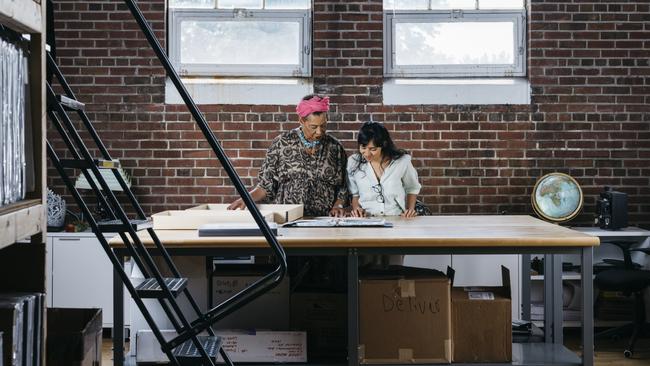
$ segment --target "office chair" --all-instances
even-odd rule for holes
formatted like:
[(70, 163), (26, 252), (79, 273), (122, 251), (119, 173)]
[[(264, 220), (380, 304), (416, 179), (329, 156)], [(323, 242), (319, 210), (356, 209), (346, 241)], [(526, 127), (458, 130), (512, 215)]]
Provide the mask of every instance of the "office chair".
[(631, 337), (624, 352), (625, 358), (630, 358), (633, 354), (635, 342), (643, 334), (650, 335), (650, 326), (646, 322), (646, 310), (643, 298), (643, 290), (650, 285), (650, 271), (640, 269), (631, 259), (631, 252), (642, 252), (650, 256), (650, 248), (638, 248), (630, 249), (632, 242), (616, 242), (612, 243), (617, 246), (622, 250), (624, 258), (622, 265), (615, 265), (612, 269), (608, 269), (598, 273), (593, 281), (596, 287), (604, 291), (615, 291), (622, 292), (627, 295), (634, 294), (634, 319), (633, 323), (628, 324), (601, 332), (595, 335), (598, 338), (613, 336), (618, 336), (631, 333)]

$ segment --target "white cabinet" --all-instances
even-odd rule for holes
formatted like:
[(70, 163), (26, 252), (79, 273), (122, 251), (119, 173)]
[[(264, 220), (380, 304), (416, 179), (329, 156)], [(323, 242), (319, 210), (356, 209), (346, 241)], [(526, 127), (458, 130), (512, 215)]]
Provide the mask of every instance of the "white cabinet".
[[(102, 308), (103, 327), (113, 327), (113, 267), (101, 245), (93, 233), (83, 233), (48, 233), (47, 250), (47, 269), (50, 274), (48, 281), (47, 303), (48, 307), (77, 308)], [(125, 314), (128, 314), (128, 302), (125, 302)]]
[(448, 265), (455, 270), (454, 286), (458, 287), (473, 286), (502, 286), (501, 269), (502, 265), (508, 268), (510, 272), (511, 291), (512, 303), (512, 315), (513, 319), (520, 319), (521, 315), (520, 284), (521, 274), (520, 270), (521, 266), (521, 255), (404, 255), (404, 265), (409, 266), (435, 269), (445, 272)]

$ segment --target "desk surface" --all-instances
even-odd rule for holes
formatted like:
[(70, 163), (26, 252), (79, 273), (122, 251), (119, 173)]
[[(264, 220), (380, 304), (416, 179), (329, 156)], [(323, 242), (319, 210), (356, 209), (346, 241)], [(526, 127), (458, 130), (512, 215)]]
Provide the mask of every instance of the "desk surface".
[[(425, 216), (408, 219), (397, 217), (387, 217), (387, 221), (393, 222), (393, 228), (279, 228), (278, 241), (287, 248), (324, 248), (441, 247), (586, 247), (599, 245), (599, 238), (528, 216), (496, 215), (485, 216), (474, 215), (470, 216)], [(240, 248), (245, 247), (255, 248), (269, 246), (263, 237), (198, 237), (198, 230), (156, 230), (156, 234), (167, 248), (200, 247)], [(141, 231), (138, 236), (147, 247), (154, 243), (146, 231)], [(112, 247), (124, 247), (122, 239), (118, 236), (109, 241)]]

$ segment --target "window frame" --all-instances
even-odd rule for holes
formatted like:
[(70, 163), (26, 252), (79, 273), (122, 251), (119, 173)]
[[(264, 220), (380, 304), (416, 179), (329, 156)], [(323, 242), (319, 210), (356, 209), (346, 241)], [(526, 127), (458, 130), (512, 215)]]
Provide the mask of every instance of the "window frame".
[[(383, 15), (384, 29), (384, 76), (408, 78), (417, 77), (520, 77), (526, 75), (526, 16), (525, 9), (517, 9), (514, 10), (385, 10)], [(399, 23), (445, 23), (450, 22), (513, 22), (514, 52), (515, 61), (513, 65), (506, 64), (494, 65), (484, 65), (480, 64), (466, 65), (396, 65), (395, 54), (395, 25)]]
[[(169, 53), (172, 64), (181, 76), (220, 76), (299, 77), (310, 77), (312, 72), (311, 49), (311, 9), (219, 9), (197, 8), (168, 8), (169, 20)], [(246, 65), (242, 64), (197, 64), (180, 62), (180, 40), (181, 34), (180, 27), (182, 21), (208, 21), (206, 20), (235, 21), (256, 21), (261, 20), (290, 21), (298, 21), (300, 29), (300, 62), (298, 66), (293, 65), (261, 64)]]

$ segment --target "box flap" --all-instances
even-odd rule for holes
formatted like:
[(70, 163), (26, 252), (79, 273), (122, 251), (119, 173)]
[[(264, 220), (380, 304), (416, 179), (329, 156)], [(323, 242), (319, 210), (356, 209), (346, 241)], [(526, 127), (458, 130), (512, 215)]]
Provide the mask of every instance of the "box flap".
[(507, 296), (507, 298), (511, 299), (511, 290), (510, 273), (509, 269), (505, 266), (501, 265), (502, 283), (502, 287), (504, 290), (503, 296)]
[[(440, 271), (433, 269), (395, 265), (367, 265), (359, 267), (359, 276), (363, 279), (403, 279), (432, 278), (449, 278), (446, 274)], [(448, 274), (449, 270), (454, 271), (448, 268)]]

